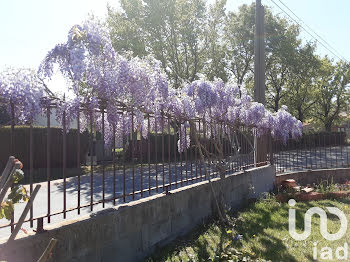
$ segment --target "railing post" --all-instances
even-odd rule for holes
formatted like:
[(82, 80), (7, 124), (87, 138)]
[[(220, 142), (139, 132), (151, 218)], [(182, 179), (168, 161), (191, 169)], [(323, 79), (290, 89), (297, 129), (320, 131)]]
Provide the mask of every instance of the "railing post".
[(155, 164), (156, 180), (156, 191), (158, 194), (158, 186), (159, 188), (158, 181), (158, 142), (158, 138), (157, 133), (158, 135), (157, 120), (156, 115), (154, 115), (154, 123), (155, 123), (154, 127), (155, 131), (154, 129), (155, 136), (154, 134), (155, 142), (154, 147), (155, 160)]
[(102, 203), (103, 209), (105, 206), (105, 122), (105, 107), (103, 106), (101, 107), (102, 115), (102, 181)]
[[(33, 125), (31, 121), (30, 125), (29, 140), (30, 140), (29, 151), (29, 156), (30, 176), (30, 194), (32, 194), (33, 190)], [(33, 204), (30, 209), (30, 226), (32, 229), (33, 225)]]
[[(148, 156), (148, 192), (149, 190), (148, 194), (151, 195), (151, 166), (150, 161), (151, 163), (151, 158), (150, 154), (151, 154), (150, 150), (151, 150), (150, 144), (151, 136), (150, 116), (148, 113), (147, 118), (148, 140), (148, 144), (147, 148)], [(143, 187), (143, 185), (140, 186)], [(142, 138), (142, 133), (141, 136)]]
[[(14, 143), (15, 129), (15, 107), (13, 102), (11, 98), (10, 106), (11, 108), (11, 135), (10, 133), (11, 139), (11, 146), (10, 151), (11, 151), (10, 155), (15, 155), (15, 147)], [(14, 224), (13, 226), (14, 220), (14, 212), (12, 212), (11, 225), (11, 232), (13, 232), (14, 228)]]
[(62, 124), (63, 132), (63, 155), (62, 153), (63, 161), (63, 182), (64, 186), (63, 191), (63, 217), (65, 220), (66, 216), (66, 204), (67, 200), (66, 191), (66, 169), (67, 165), (66, 160), (66, 131), (67, 133), (66, 126), (66, 113), (64, 110), (63, 115), (63, 126)]
[(131, 155), (132, 173), (132, 198), (134, 201), (135, 197), (135, 169), (134, 156), (135, 158), (134, 151), (134, 113), (132, 110), (131, 115)]
[(14, 144), (14, 138), (15, 132), (14, 134), (15, 122), (15, 111), (14, 104), (11, 99), (10, 105), (11, 109), (11, 124), (10, 141), (10, 155), (15, 155)]
[(269, 136), (269, 156), (270, 164), (272, 165), (274, 164), (273, 151), (273, 139), (271, 133)]
[(93, 174), (93, 156), (94, 152), (93, 143), (93, 109), (91, 109), (90, 114), (90, 210), (93, 211)]
[(47, 215), (48, 219), (48, 223), (50, 223), (51, 204), (50, 191), (50, 183), (51, 169), (50, 165), (51, 161), (51, 156), (50, 152), (51, 148), (51, 137), (50, 132), (51, 134), (50, 128), (51, 130), (50, 123), (50, 118), (51, 114), (50, 107), (50, 103), (48, 100), (47, 109), (47, 149), (46, 147), (47, 153), (47, 193), (48, 209), (48, 213)]
[(175, 184), (175, 188), (179, 187), (178, 186), (177, 168), (177, 161), (176, 157), (177, 151), (177, 137), (176, 126), (176, 122), (174, 118), (173, 124), (174, 122), (173, 129), (173, 142), (174, 150), (173, 148), (174, 158), (174, 174)]
[(115, 135), (116, 131), (115, 122), (113, 125), (113, 157), (112, 161), (113, 163), (113, 204), (116, 205), (116, 162), (115, 164), (116, 159), (115, 154), (116, 156), (116, 137)]
[(141, 197), (145, 196), (143, 194), (143, 137), (142, 135), (143, 129), (141, 125), (140, 134), (141, 132), (140, 139), (140, 182), (141, 186), (140, 187), (141, 193)]
[(164, 135), (164, 124), (165, 126), (164, 119), (164, 114), (162, 111), (162, 120), (161, 118), (162, 124), (161, 128), (162, 136), (162, 185), (164, 190), (165, 184), (165, 151), (164, 153), (165, 149), (165, 145), (164, 147), (165, 142)]
[(170, 129), (170, 119), (169, 117), (167, 118), (168, 124), (168, 167), (169, 165), (168, 174), (168, 181), (170, 189), (171, 189), (171, 155), (170, 146), (171, 142)]
[(126, 168), (125, 164), (126, 160), (126, 150), (125, 127), (125, 117), (123, 112), (123, 120), (122, 118), (123, 126), (122, 130), (123, 154), (123, 202), (126, 202), (126, 187), (125, 189), (126, 183)]
[(81, 173), (80, 166), (80, 106), (77, 111), (77, 157), (76, 155), (77, 159), (78, 177), (78, 206), (77, 211), (78, 209), (78, 215), (80, 214), (81, 198), (80, 193), (81, 195), (81, 182), (80, 171)]
[(254, 167), (256, 167), (257, 161), (257, 132), (256, 128), (253, 129), (254, 143)]

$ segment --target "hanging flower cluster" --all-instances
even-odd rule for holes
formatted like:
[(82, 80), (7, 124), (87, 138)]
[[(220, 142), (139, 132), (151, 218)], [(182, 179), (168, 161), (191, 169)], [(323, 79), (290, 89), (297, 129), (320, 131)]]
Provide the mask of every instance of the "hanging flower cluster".
[(44, 95), (44, 90), (35, 71), (27, 68), (22, 68), (16, 69), (12, 68), (8, 68), (0, 73), (0, 97), (3, 97), (7, 103), (8, 107), (8, 111), (10, 114), (14, 113), (14, 117), (17, 123), (21, 124), (25, 124), (32, 121), (36, 115), (40, 113), (41, 109), (41, 99)]
[[(254, 102), (244, 89), (239, 92), (238, 87), (229, 83), (225, 84), (222, 80), (212, 81), (199, 80), (192, 83), (183, 89), (182, 93), (179, 97), (180, 103), (178, 104), (179, 109), (172, 113), (181, 112), (183, 117), (188, 119), (195, 118), (199, 118), (208, 123), (214, 122), (223, 124), (225, 127), (229, 126), (235, 128), (242, 126), (256, 128), (258, 136), (271, 132), (273, 137), (286, 141), (290, 137), (295, 138), (302, 135), (302, 123), (291, 115), (288, 111), (287, 107), (283, 106), (278, 112), (272, 113), (265, 109), (264, 105), (260, 103)], [(229, 131), (224, 129), (224, 133)], [(211, 135), (211, 129), (208, 134)], [(184, 142), (179, 144), (186, 144)]]
[[(51, 77), (54, 71), (54, 67), (58, 66), (63, 75), (71, 81), (76, 98), (57, 104), (57, 119), (65, 122), (67, 126), (76, 118), (81, 110), (85, 113), (80, 116), (82, 131), (92, 118), (96, 128), (102, 126), (102, 114), (97, 112), (104, 112), (105, 139), (113, 138), (112, 130), (119, 139), (133, 131), (140, 131), (145, 138), (152, 131), (158, 130), (166, 124), (170, 115), (179, 125), (178, 131), (179, 135), (179, 152), (190, 146), (190, 136), (186, 133), (192, 119), (200, 119), (208, 123), (222, 123), (233, 128), (237, 128), (241, 126), (255, 127), (259, 135), (269, 132), (276, 138), (281, 138), (285, 140), (290, 136), (295, 137), (300, 136), (302, 127), (301, 122), (292, 117), (284, 106), (276, 113), (269, 112), (262, 104), (254, 102), (244, 89), (239, 90), (237, 86), (218, 80), (213, 81), (197, 80), (179, 89), (172, 88), (158, 61), (150, 57), (143, 59), (136, 58), (128, 59), (115, 53), (110, 40), (108, 31), (100, 24), (90, 19), (82, 25), (73, 26), (69, 32), (67, 42), (56, 46), (48, 53), (39, 68), (39, 75), (46, 77)], [(6, 89), (1, 94), (15, 103), (20, 100), (21, 104), (17, 112), (24, 119), (33, 118), (26, 115), (26, 107), (34, 108), (33, 113), (39, 112), (40, 89), (34, 86), (34, 80), (30, 80), (27, 74), (20, 73), (18, 77), (13, 74), (6, 78), (6, 83), (0, 85)], [(211, 135), (209, 129), (209, 135), (215, 136), (215, 129)]]

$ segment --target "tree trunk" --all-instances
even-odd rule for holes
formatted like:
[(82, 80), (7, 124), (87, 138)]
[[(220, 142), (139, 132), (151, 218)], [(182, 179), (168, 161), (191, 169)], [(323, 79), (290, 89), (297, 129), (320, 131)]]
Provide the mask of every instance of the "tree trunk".
[(304, 119), (303, 120), (304, 116), (301, 108), (299, 106), (298, 111), (298, 121), (299, 119), (302, 123)]
[(327, 132), (331, 132), (332, 122), (330, 121), (326, 122), (324, 125), (325, 129)]
[(274, 111), (277, 112), (279, 108), (279, 99), (275, 98), (274, 105)]

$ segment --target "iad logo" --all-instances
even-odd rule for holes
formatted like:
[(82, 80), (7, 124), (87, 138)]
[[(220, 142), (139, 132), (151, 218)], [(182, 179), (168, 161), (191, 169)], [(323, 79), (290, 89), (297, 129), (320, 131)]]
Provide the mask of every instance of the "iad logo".
[[(289, 235), (296, 240), (301, 241), (306, 239), (310, 236), (311, 232), (311, 220), (313, 215), (315, 214), (319, 215), (320, 219), (320, 231), (322, 236), (327, 240), (331, 241), (338, 240), (343, 237), (347, 230), (347, 219), (345, 215), (342, 211), (337, 208), (333, 207), (326, 207), (329, 213), (336, 215), (340, 220), (341, 225), (339, 231), (333, 234), (328, 233), (327, 228), (327, 215), (325, 211), (321, 208), (317, 207), (313, 207), (308, 209), (304, 217), (304, 233), (296, 233), (296, 210), (292, 208), (289, 209)], [(335, 257), (339, 260), (348, 260), (348, 245), (346, 242), (344, 245), (337, 248), (335, 252)], [(320, 259), (326, 260), (329, 259), (333, 260), (333, 250), (329, 247), (322, 247), (320, 250)], [(318, 255), (317, 244), (315, 241), (313, 249), (313, 259), (317, 260)], [(290, 199), (288, 203), (291, 208), (295, 206), (296, 202), (294, 199)]]
[[(335, 207), (326, 207), (329, 213), (336, 215), (340, 220), (341, 224), (340, 228), (338, 232), (333, 234), (328, 233), (327, 228), (327, 216), (326, 212), (322, 209), (318, 207), (312, 207), (306, 211), (304, 219), (304, 233), (296, 233), (296, 210), (291, 208), (289, 210), (289, 232), (292, 237), (296, 240), (300, 241), (304, 240), (308, 238), (311, 232), (311, 219), (314, 214), (318, 214), (320, 217), (320, 231), (322, 236), (327, 240), (331, 241), (338, 240), (343, 237), (346, 232), (347, 228), (347, 219), (345, 215), (342, 211)], [(290, 199), (288, 203), (290, 207), (294, 207), (296, 203), (295, 199)]]

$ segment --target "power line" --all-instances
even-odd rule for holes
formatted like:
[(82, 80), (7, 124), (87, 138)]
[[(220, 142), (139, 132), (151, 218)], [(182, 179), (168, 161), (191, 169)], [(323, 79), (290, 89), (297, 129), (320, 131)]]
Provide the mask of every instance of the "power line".
[[(274, 4), (283, 12), (294, 22), (297, 24), (307, 33), (314, 39), (319, 43), (327, 50), (340, 60), (344, 60), (348, 62), (342, 55), (338, 55), (334, 52), (321, 41), (318, 39), (316, 38), (318, 37), (321, 39), (329, 46), (333, 49), (335, 50), (334, 48), (330, 46), (327, 42), (316, 33), (292, 11), (280, 0), (277, 0), (280, 2), (301, 21), (309, 28), (311, 29), (317, 37), (316, 37), (312, 34), (302, 25), (288, 13), (280, 6), (273, 0), (269, 0)], [(338, 51), (337, 53), (339, 53)]]
[[(294, 22), (297, 24), (308, 34), (319, 43), (327, 50), (340, 60), (344, 60), (348, 62), (341, 54), (339, 57), (339, 52), (337, 52), (338, 54), (337, 54), (328, 48), (325, 44), (312, 34), (302, 25), (297, 21), (274, 1), (275, 0), (269, 0), (273, 3), (283, 12)], [(309, 28), (310, 28), (306, 23), (302, 21), (299, 17), (284, 4), (281, 2), (283, 1), (278, 0), (286, 7), (301, 21)], [(331, 46), (327, 42), (311, 29), (314, 33), (328, 45)], [(331, 48), (335, 50), (332, 46)]]
[(310, 30), (320, 39), (329, 47), (345, 60), (344, 56), (343, 56), (332, 46), (322, 37), (316, 32), (297, 15), (284, 3), (280, 0), (277, 0), (285, 7), (300, 21)]

